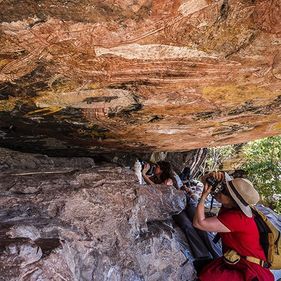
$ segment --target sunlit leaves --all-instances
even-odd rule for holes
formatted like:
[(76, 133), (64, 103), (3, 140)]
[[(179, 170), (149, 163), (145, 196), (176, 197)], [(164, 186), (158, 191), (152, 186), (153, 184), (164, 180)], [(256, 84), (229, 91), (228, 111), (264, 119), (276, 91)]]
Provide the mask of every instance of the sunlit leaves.
[(264, 203), (269, 205), (277, 211), (281, 212), (280, 198), (281, 200), (281, 136), (276, 136), (264, 139), (251, 142), (244, 146), (243, 150), (245, 157), (245, 162), (243, 168), (247, 171), (250, 178), (261, 195)]

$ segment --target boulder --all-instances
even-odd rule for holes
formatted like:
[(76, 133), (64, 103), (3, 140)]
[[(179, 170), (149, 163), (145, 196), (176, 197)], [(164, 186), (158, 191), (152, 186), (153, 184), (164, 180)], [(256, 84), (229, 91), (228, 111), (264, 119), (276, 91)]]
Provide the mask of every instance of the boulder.
[[(186, 241), (179, 229), (174, 227), (171, 216), (180, 212), (185, 206), (185, 194), (171, 186), (159, 186), (155, 187), (139, 185), (134, 172), (129, 169), (119, 167), (114, 164), (109, 164), (75, 170), (70, 173), (62, 171), (68, 164), (67, 158), (64, 162), (65, 166), (60, 167), (61, 173), (55, 173), (52, 161), (44, 157), (44, 163), (49, 162), (49, 169), (45, 165), (44, 171), (34, 171), (26, 169), (25, 164), (19, 173), (18, 166), (15, 173), (12, 167), (0, 175), (0, 273), (4, 281), (32, 280), (103, 281), (107, 280), (126, 281), (195, 280), (196, 273), (193, 267), (192, 260)], [(38, 155), (29, 155), (29, 159), (37, 159)]]

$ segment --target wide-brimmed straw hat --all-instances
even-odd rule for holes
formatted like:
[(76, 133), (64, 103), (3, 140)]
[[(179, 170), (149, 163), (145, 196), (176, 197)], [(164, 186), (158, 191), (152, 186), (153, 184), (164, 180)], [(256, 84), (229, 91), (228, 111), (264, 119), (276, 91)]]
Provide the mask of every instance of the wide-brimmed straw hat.
[(228, 191), (231, 196), (235, 201), (243, 212), (247, 217), (252, 217), (252, 212), (250, 206), (256, 204), (259, 200), (260, 198), (258, 193), (255, 189), (250, 181), (246, 179), (242, 178), (236, 178), (230, 181), (226, 181)]

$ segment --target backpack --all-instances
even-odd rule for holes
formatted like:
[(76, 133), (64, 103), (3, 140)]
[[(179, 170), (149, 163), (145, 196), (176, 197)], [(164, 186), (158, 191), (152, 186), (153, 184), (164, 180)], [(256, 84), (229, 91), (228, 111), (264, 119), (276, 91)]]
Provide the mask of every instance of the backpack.
[[(260, 206), (260, 207), (251, 207), (254, 215), (254, 219), (257, 225), (259, 231), (260, 237), (260, 242), (265, 253), (267, 260), (270, 269), (281, 269), (281, 241), (280, 234), (281, 236), (280, 229), (281, 231), (280, 223), (273, 223), (274, 219), (272, 217), (272, 213), (268, 212), (266, 207)], [(276, 215), (273, 214), (273, 215), (276, 219)], [(268, 217), (271, 217), (270, 221)]]

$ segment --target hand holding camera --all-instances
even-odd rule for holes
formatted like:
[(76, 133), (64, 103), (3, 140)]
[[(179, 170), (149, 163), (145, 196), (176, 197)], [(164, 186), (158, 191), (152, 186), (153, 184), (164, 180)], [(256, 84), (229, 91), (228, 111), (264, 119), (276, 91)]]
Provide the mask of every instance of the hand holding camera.
[(142, 161), (141, 164), (142, 162), (142, 174), (144, 175), (148, 175), (150, 176), (154, 174), (156, 166), (155, 164), (150, 164), (146, 162)]
[(202, 196), (207, 197), (210, 193), (213, 195), (215, 195), (221, 191), (224, 187), (223, 183), (225, 179), (225, 177), (224, 172), (212, 172), (202, 177), (201, 179), (204, 184), (204, 189), (202, 195)]
[(145, 162), (144, 162), (142, 166), (142, 172), (143, 174), (147, 174), (147, 172), (148, 172), (150, 168), (150, 164)]

